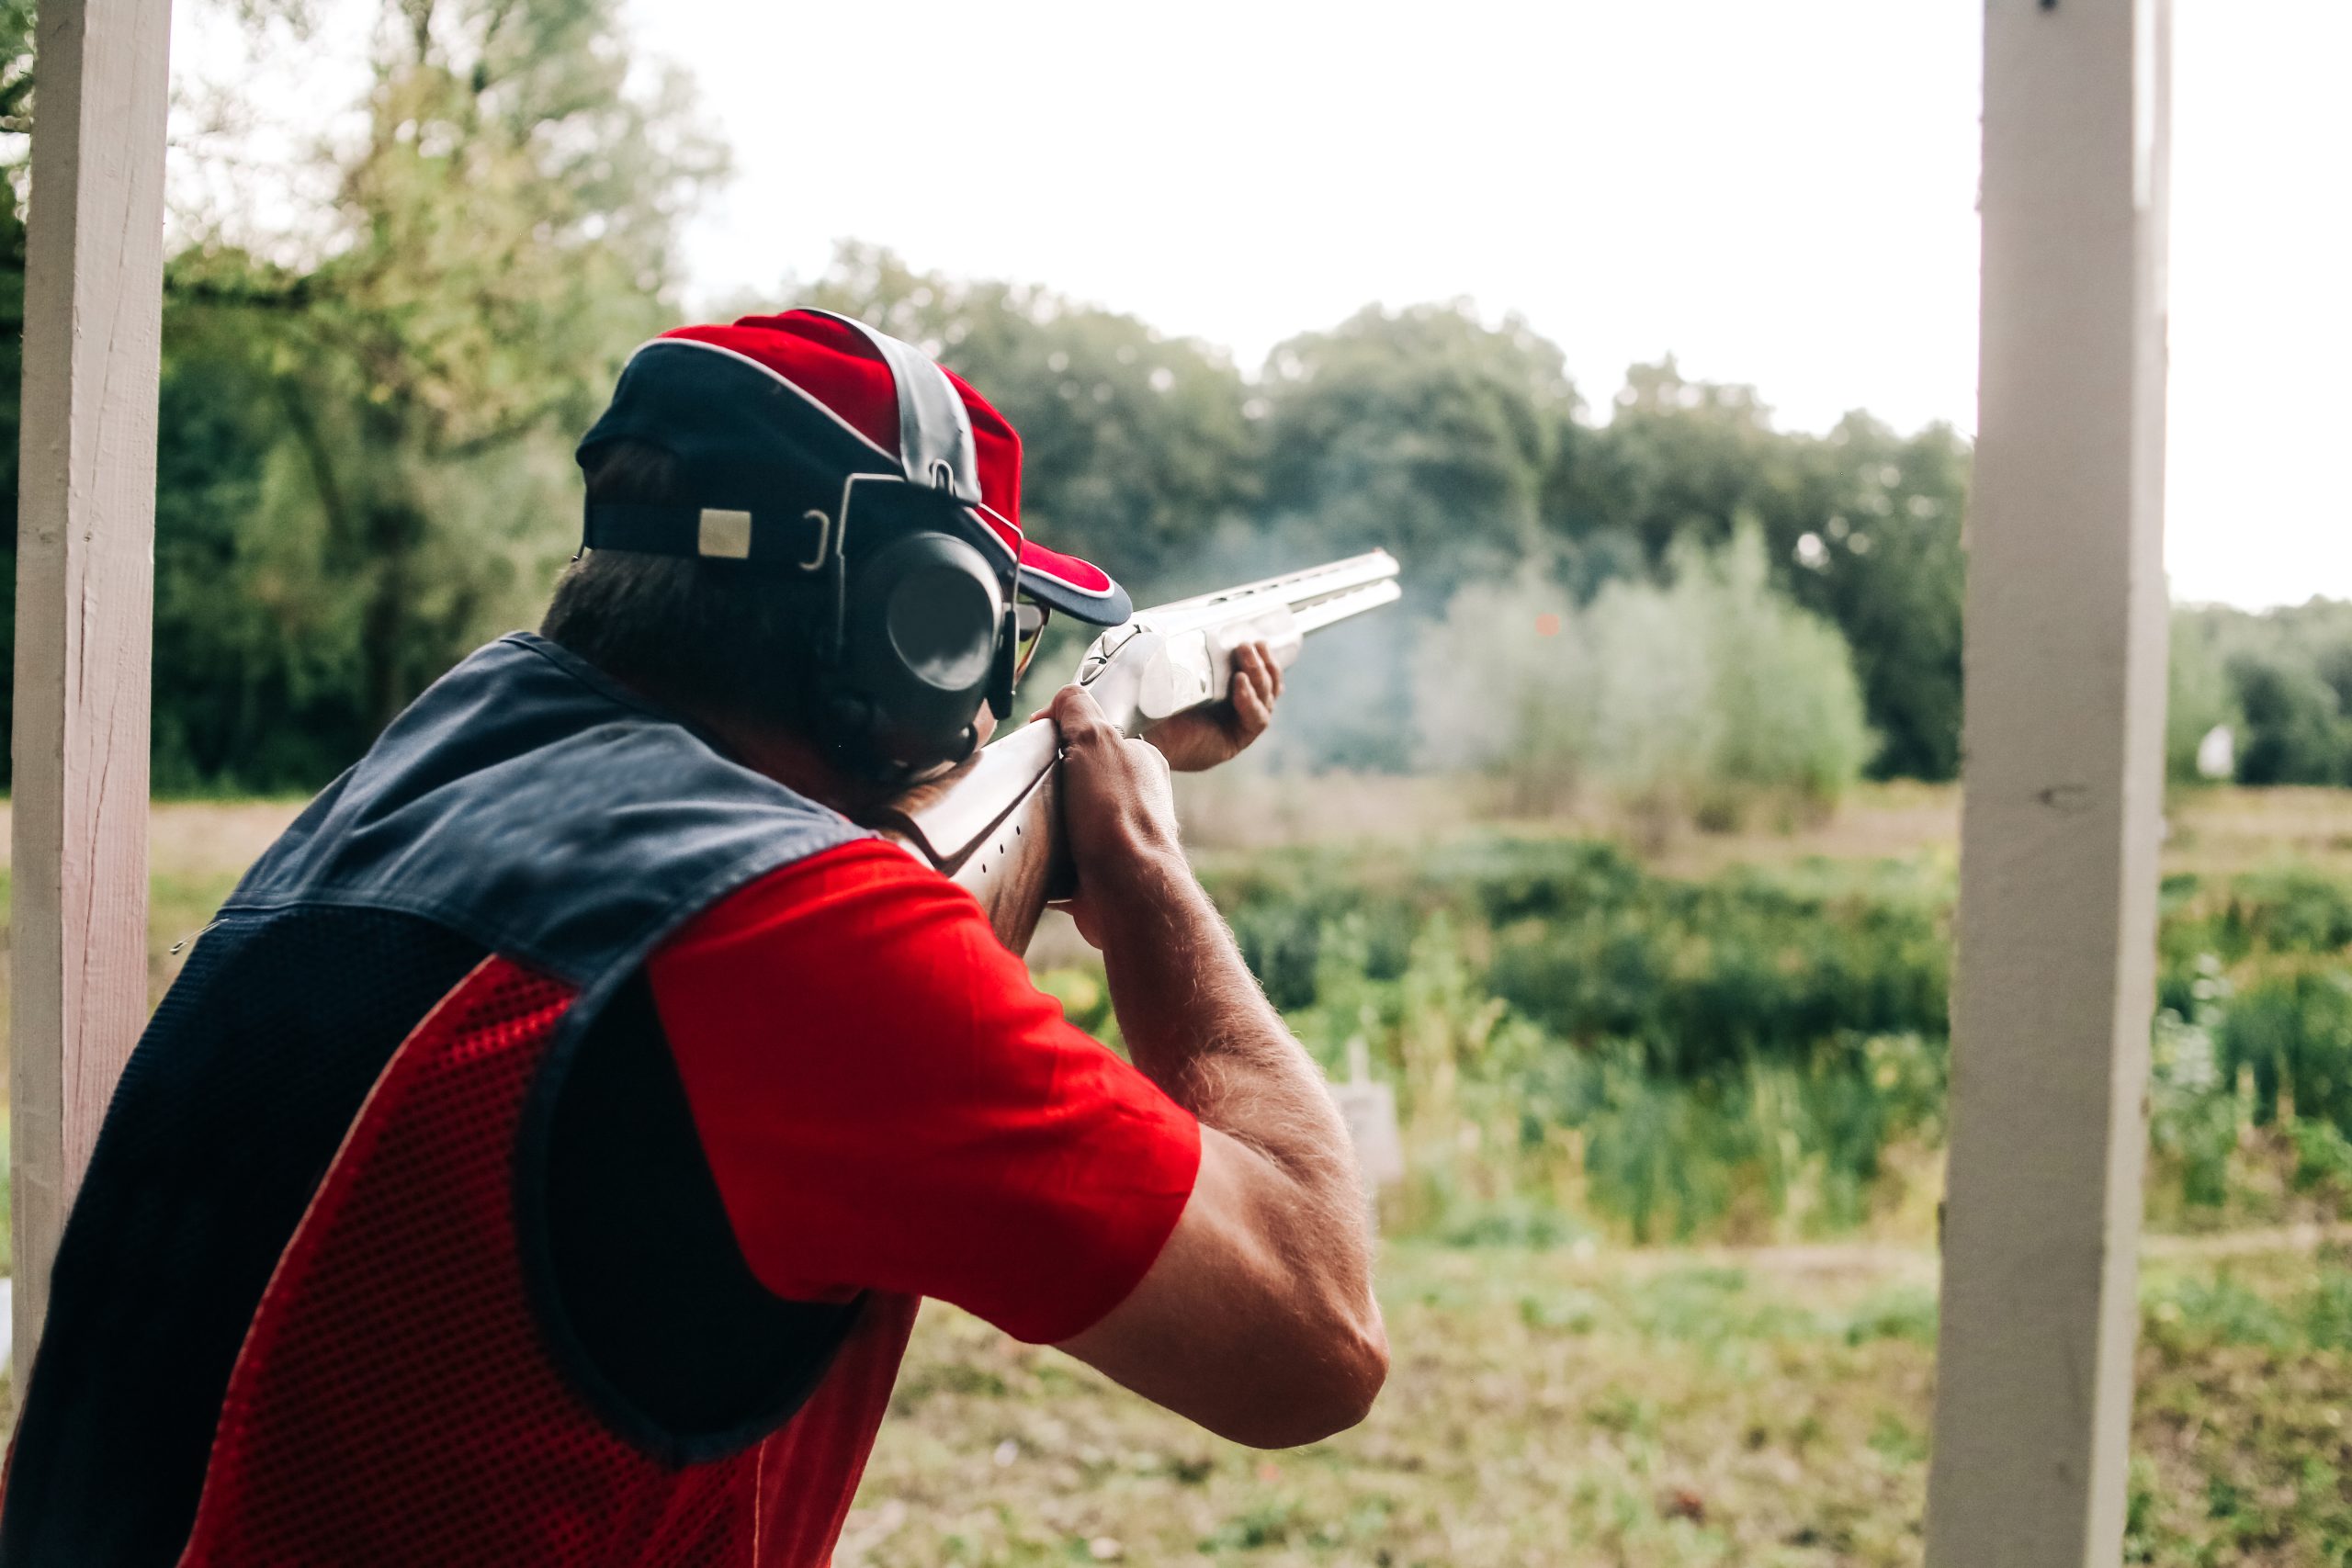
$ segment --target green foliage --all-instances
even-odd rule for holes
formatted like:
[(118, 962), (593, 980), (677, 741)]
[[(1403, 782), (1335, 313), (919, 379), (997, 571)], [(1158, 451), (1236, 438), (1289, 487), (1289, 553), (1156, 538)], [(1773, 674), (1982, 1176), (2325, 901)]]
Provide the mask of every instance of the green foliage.
[[(1885, 1225), (1906, 1235), (1929, 1223), (1947, 1089), (1951, 871), (1933, 860), (1733, 868), (1697, 881), (1653, 874), (1608, 842), (1491, 836), (1374, 863), (1334, 850), (1285, 851), (1202, 870), (1253, 968), (1307, 1046), (1335, 1072), (1356, 1038), (1397, 1092), (1411, 1178), (1394, 1221), (1404, 1229), (1478, 1245), (1572, 1238), (1596, 1226), (1644, 1240), (1829, 1234)], [(2352, 1055), (2352, 885), (2300, 870), (2168, 880), (2160, 931), (2160, 1010), (2152, 1041), (2150, 1213), (2161, 1223), (2199, 1226), (2336, 1215), (2352, 1198), (2352, 1138), (2343, 1090)]]
[(1265, 857), (1209, 880), (1250, 959), (1312, 1050), (1335, 1066), (1354, 1037), (1395, 1073), (1415, 1176), (1407, 1221), (1468, 1241), (1574, 1234), (1577, 1220), (1542, 1221), (1544, 1202), (1580, 1207), (1638, 1237), (1847, 1228), (1869, 1219), (1885, 1151), (1893, 1142), (1938, 1136), (1941, 1107), (1947, 883), (1900, 873), (1860, 886), (1826, 876), (1741, 873), (1697, 885), (1648, 875), (1613, 846), (1574, 841), (1483, 840), (1430, 856), (1394, 883), (1366, 885), (1334, 856)]
[(1419, 761), (1442, 771), (1476, 770), (1506, 782), (1516, 809), (1531, 813), (1551, 809), (1571, 799), (1591, 769), (1597, 671), (1589, 626), (1581, 619), (1577, 601), (1546, 572), (1528, 569), (1509, 581), (1473, 581), (1453, 593), (1442, 616), (1420, 628), (1415, 662), (1413, 710), (1419, 732)]
[[(2153, 1161), (2167, 1174), (2189, 1210), (2214, 1211), (2228, 1201), (2242, 1117), (2219, 1061), (2209, 1025), (2167, 1009), (2159, 1013), (2152, 1033), (2150, 1139)], [(2219, 1017), (2219, 1009), (2200, 1006), (2192, 1015), (2200, 1021)]]
[(2217, 1347), (2252, 1347), (2283, 1354), (2305, 1354), (2352, 1351), (2352, 1274), (2339, 1250), (2323, 1250), (2284, 1291), (2260, 1270), (2245, 1279), (2225, 1260), (2213, 1274), (2164, 1279), (2142, 1290), (2143, 1307), (2157, 1347), (2170, 1357)]
[(1534, 551), (1548, 493), (1574, 461), (1585, 432), (1574, 422), (1580, 404), (1556, 348), (1515, 318), (1487, 328), (1464, 304), (1365, 310), (1329, 332), (1304, 333), (1275, 348), (1264, 384), (1268, 441), (1265, 502), (1287, 530), (1337, 553), (1385, 546), (1414, 564), (1410, 591), (1434, 607), (1457, 582), (1503, 575)]
[(2192, 778), (2195, 740), (2215, 724), (2230, 724), (2235, 735), (2236, 780), (2245, 784), (2352, 784), (2352, 603), (2314, 599), (2301, 605), (2254, 613), (2211, 605), (2178, 609), (2173, 616), (2173, 713), (2168, 728), (2168, 753), (2174, 778)]
[(2234, 991), (2215, 1036), (2221, 1073), (2233, 1080), (2242, 1071), (2253, 1080), (2253, 1117), (2258, 1125), (2278, 1120), (2283, 1097), (2298, 1119), (2333, 1123), (2339, 1131), (2352, 1132), (2352, 979), (2338, 955), (2331, 959), (2279, 962), (2261, 965)]
[(1824, 437), (1779, 434), (1752, 388), (1687, 381), (1670, 359), (1630, 370), (1610, 426), (1594, 435), (1557, 498), (1552, 525), (1586, 551), (1614, 552), (1617, 539), (1632, 540), (1656, 569), (1690, 543), (1717, 544), (1749, 525), (1761, 530), (1775, 581), (1805, 607), (1835, 623), (1851, 647), (1871, 729), (1879, 740), (1871, 769), (1880, 773), (1947, 779), (1957, 772), (1960, 704), (1960, 619), (1963, 574), (1959, 529), (1966, 500), (1968, 448), (1950, 428), (1939, 425), (1903, 438), (1864, 413), (1850, 414)]
[(1601, 773), (1630, 797), (1693, 802), (1702, 822), (1736, 827), (1752, 797), (1778, 795), (1814, 810), (1826, 807), (1858, 776), (1869, 750), (1860, 699), (1845, 644), (1833, 626), (1787, 604), (1769, 584), (1760, 534), (1746, 527), (1721, 551), (1680, 550), (1673, 583), (1662, 592), (1626, 582), (1606, 587), (1592, 607), (1597, 663), (1602, 674), (1595, 728)]
[(2234, 737), (2244, 734), (2245, 720), (2213, 636), (2214, 624), (2211, 617), (2193, 609), (2175, 608), (2171, 617), (2166, 717), (2166, 770), (2169, 780), (2188, 784), (2202, 781), (2198, 769), (2198, 750), (2205, 736), (2217, 727), (2228, 727)]
[[(536, 618), (547, 585), (577, 536), (567, 446), (606, 391), (621, 355), (668, 320), (676, 224), (725, 160), (694, 128), (680, 79), (645, 71), (622, 31), (617, 0), (385, 0), (360, 135), (315, 151), (327, 210), (300, 217), (305, 237), (204, 232), (167, 265), (157, 529), (155, 778), (166, 788), (316, 786), (352, 759), (390, 714), (485, 636)], [(0, 225), (0, 287), (21, 298), (21, 234), (13, 203)], [(19, 67), (0, 65), (0, 131), (9, 112)], [(254, 3), (240, 12), (254, 27), (302, 7)], [(17, 374), (6, 367), (6, 422), (13, 428)], [(263, 259), (262, 251), (311, 257), (296, 266)]]
[[(1780, 432), (1753, 388), (1690, 380), (1670, 360), (1631, 367), (1603, 425), (1591, 421), (1557, 349), (1514, 318), (1489, 324), (1462, 302), (1372, 310), (1288, 341), (1252, 376), (1218, 350), (1037, 286), (920, 273), (877, 245), (849, 243), (800, 297), (863, 315), (930, 348), (995, 399), (1025, 434), (1024, 513), (1043, 536), (1104, 558), (1146, 600), (1374, 544), (1405, 558), (1409, 614), (1442, 623), (1424, 640), (1387, 622), (1336, 631), (1320, 677), (1288, 704), (1279, 749), (1293, 762), (1401, 770), (1415, 761), (1416, 727), (1396, 717), (1419, 692), (1427, 757), (1476, 759), (1539, 807), (1589, 781), (1729, 820), (1760, 793), (1797, 810), (1830, 797), (1854, 769), (1943, 779), (1958, 767), (1965, 443), (1940, 425), (1905, 436), (1857, 412), (1821, 436)], [(347, 761), (405, 699), (484, 636), (529, 618), (575, 536), (569, 447), (631, 344), (672, 320), (677, 226), (725, 164), (689, 111), (685, 86), (630, 46), (616, 0), (381, 0), (356, 134), (311, 144), (296, 183), (316, 209), (245, 203), (193, 233), (168, 268), (158, 542), (156, 777), (171, 788), (314, 786)], [(2169, 755), (2178, 774), (2214, 723), (2238, 728), (2245, 781), (2352, 782), (2352, 606), (2318, 603), (2259, 616), (2202, 609), (2179, 618)], [(0, 19), (0, 318), (21, 316), (24, 157), (33, 77), (31, 6), (6, 0)], [(1430, 681), (1416, 649), (1479, 653), (1504, 674), (1509, 702), (1468, 704)], [(309, 33), (308, 0), (221, 0), (263, 48)], [(1711, 626), (1712, 652), (1677, 633), (1711, 581), (1756, 614)], [(0, 467), (15, 462), (16, 333), (0, 335)], [(1553, 615), (1577, 635), (1518, 636)], [(177, 157), (208, 157), (202, 123)]]
[(1511, 587), (1466, 586), (1420, 638), (1416, 700), (1426, 757), (1448, 767), (1477, 766), (1506, 779), (1523, 809), (1556, 805), (1588, 779), (1660, 818), (1693, 813), (1707, 826), (1736, 828), (1758, 801), (1778, 801), (1785, 813), (1825, 810), (1859, 774), (1869, 750), (1862, 705), (1847, 648), (1834, 626), (1792, 604), (1770, 581), (1760, 533), (1750, 525), (1716, 550), (1679, 547), (1669, 583), (1620, 579), (1582, 607), (1544, 574), (1527, 571)]
[[(723, 160), (695, 134), (674, 78), (644, 94), (628, 88), (628, 56), (612, 0), (408, 0), (378, 39), (365, 136), (336, 162), (334, 220), (342, 240), (311, 269), (293, 275), (226, 245), (199, 244), (172, 262), (164, 454), (178, 492), (159, 516), (159, 548), (177, 570), (170, 613), (158, 615), (158, 667), (183, 671), (169, 694), (159, 773), (274, 785), (311, 781), (351, 756), (394, 711), (486, 634), (528, 619), (573, 537), (565, 446), (599, 402), (621, 353), (663, 321), (676, 221)], [(288, 708), (302, 716), (300, 739), (284, 737)]]
[(2246, 738), (2237, 761), (2239, 781), (2251, 784), (2346, 782), (2346, 756), (2352, 756), (2352, 725), (2347, 725), (2333, 689), (2314, 670), (2276, 659), (2248, 654), (2234, 658), (2227, 670), (2246, 724)]
[[(933, 351), (990, 395), (1025, 434), (1024, 515), (1044, 537), (1105, 558), (1145, 601), (1375, 544), (1405, 557), (1409, 614), (1436, 615), (1464, 583), (1506, 581), (1534, 559), (1594, 628), (1590, 649), (1621, 684), (1589, 717), (1635, 790), (1668, 796), (1706, 773), (1702, 810), (1736, 815), (1755, 788), (1826, 800), (1875, 732), (1878, 768), (1948, 773), (1956, 726), (1957, 514), (1964, 452), (1943, 432), (1905, 441), (1857, 416), (1826, 439), (1777, 434), (1750, 390), (1686, 382), (1670, 365), (1635, 367), (1609, 426), (1589, 424), (1558, 349), (1513, 319), (1490, 326), (1461, 303), (1366, 311), (1284, 343), (1253, 380), (1219, 351), (1035, 286), (922, 274), (879, 246), (848, 243), (801, 297), (868, 318)], [(357, 135), (312, 145), (298, 183), (318, 208), (265, 219), (270, 204), (232, 203), (169, 262), (158, 537), (156, 778), (171, 789), (315, 786), (349, 760), (409, 697), (483, 637), (528, 619), (576, 535), (569, 446), (632, 344), (671, 320), (676, 226), (725, 162), (693, 122), (680, 80), (642, 67), (612, 0), (383, 0)], [(1287, 704), (1281, 750), (1305, 763), (1398, 769), (1412, 761), (1413, 638), (1390, 622), (1336, 631), (1323, 677)], [(1699, 763), (1647, 701), (1676, 667), (1673, 628), (1713, 582), (1760, 613), (1721, 625), (1704, 683), (1733, 718)], [(0, 158), (17, 198), (31, 64), (29, 8), (0, 6)], [(226, 6), (263, 47), (309, 35), (304, 0), (236, 0)], [(0, 205), (0, 312), (21, 296), (20, 199)], [(1849, 654), (1754, 592), (1765, 578), (1849, 634)], [(1544, 794), (1569, 769), (1555, 736), (1510, 767)], [(0, 364), (0, 427), (13, 420), (16, 375)], [(1858, 681), (1870, 730), (1848, 722), (1846, 688)], [(1766, 676), (1784, 665), (1822, 675), (1791, 684)], [(1745, 678), (1764, 705), (1716, 690)]]

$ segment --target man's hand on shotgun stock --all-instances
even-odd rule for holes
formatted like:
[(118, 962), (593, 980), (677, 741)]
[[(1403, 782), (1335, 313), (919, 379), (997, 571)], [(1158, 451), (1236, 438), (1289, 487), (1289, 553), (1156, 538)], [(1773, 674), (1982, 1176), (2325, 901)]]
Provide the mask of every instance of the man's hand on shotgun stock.
[(1246, 968), (1225, 925), (1188, 870), (1178, 842), (1165, 758), (1151, 746), (1119, 736), (1082, 689), (1060, 692), (1050, 711), (1065, 747), (1061, 788), (1081, 931), (1101, 949), (1122, 1032), (1135, 1063), (1201, 1121), (1201, 1167), (1184, 1214), (1152, 1268), (1123, 1304), (1062, 1347), (1128, 1387), (1231, 1439), (1263, 1448), (1314, 1441), (1362, 1420), (1385, 1377), (1388, 1346), (1371, 1285), (1370, 1242), (1363, 1190), (1349, 1138), (1318, 1069), (1283, 1027)]

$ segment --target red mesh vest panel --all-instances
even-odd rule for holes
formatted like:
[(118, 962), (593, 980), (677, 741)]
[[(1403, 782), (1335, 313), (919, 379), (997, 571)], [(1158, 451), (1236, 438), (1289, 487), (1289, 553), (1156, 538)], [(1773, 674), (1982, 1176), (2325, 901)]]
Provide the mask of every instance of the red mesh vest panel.
[(514, 1149), (526, 1095), (572, 992), (502, 959), (482, 964), (421, 1023), (386, 1067), (273, 1275), (232, 1375), (183, 1568), (527, 1563), (550, 1568), (697, 1568), (705, 1563), (792, 1568), (824, 1562), (904, 1343), (913, 1303), (879, 1303), (845, 1346), (824, 1386), (780, 1433), (755, 1448), (706, 1463), (669, 1468), (612, 1434), (565, 1382), (547, 1352), (527, 1297), (515, 1231)]

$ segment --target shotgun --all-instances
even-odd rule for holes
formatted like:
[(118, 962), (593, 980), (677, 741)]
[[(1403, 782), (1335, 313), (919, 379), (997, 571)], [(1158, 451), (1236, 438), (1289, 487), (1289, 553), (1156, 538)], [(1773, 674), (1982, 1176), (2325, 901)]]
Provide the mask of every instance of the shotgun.
[[(1091, 693), (1114, 726), (1132, 738), (1161, 720), (1227, 697), (1234, 649), (1250, 641), (1262, 641), (1285, 670), (1296, 660), (1307, 634), (1397, 600), (1397, 562), (1382, 549), (1328, 564), (1147, 609), (1096, 638), (1080, 665), (1075, 681)], [(976, 896), (1001, 940), (1016, 954), (1024, 951), (1047, 902), (1067, 893), (1069, 884), (1058, 814), (1057, 730), (1043, 718), (998, 739), (949, 774), (908, 792), (868, 821)]]

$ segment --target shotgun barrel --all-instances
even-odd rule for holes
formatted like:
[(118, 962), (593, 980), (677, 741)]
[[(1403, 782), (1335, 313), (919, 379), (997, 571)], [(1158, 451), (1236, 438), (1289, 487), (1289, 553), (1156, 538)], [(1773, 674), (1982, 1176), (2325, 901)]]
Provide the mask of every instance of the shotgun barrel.
[[(1091, 693), (1114, 725), (1131, 738), (1180, 713), (1225, 699), (1229, 688), (1232, 653), (1249, 641), (1263, 641), (1282, 667), (1293, 665), (1310, 633), (1397, 600), (1397, 562), (1385, 551), (1377, 551), (1147, 609), (1099, 637), (1081, 661), (1075, 680)], [(1003, 736), (944, 778), (918, 786), (873, 817), (872, 824), (974, 894), (989, 913), (999, 938), (1014, 953), (1023, 952), (1047, 901), (1069, 886), (1058, 811), (1057, 733), (1050, 721), (1041, 719)]]

